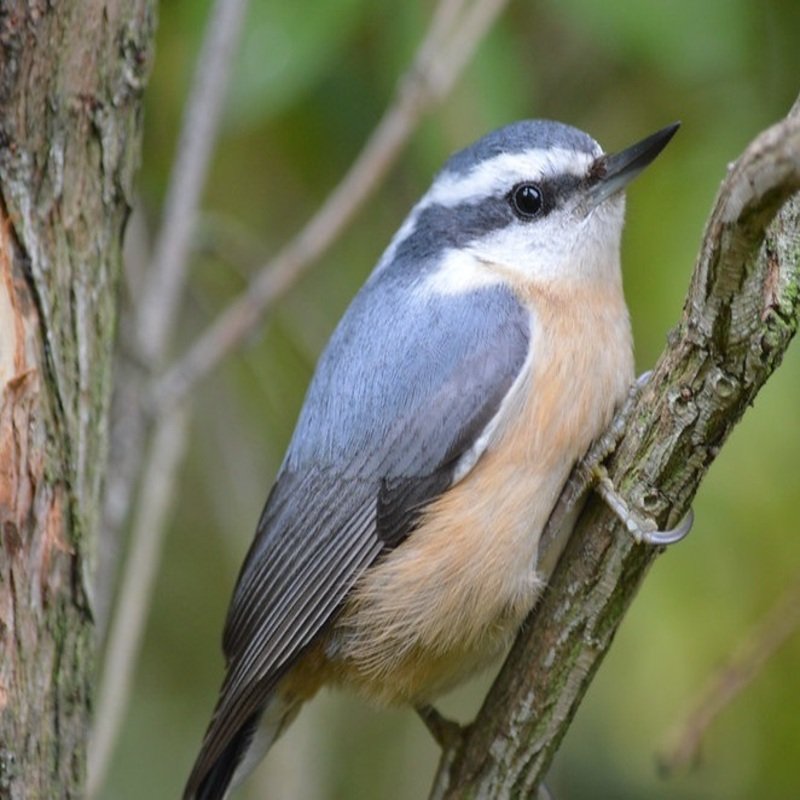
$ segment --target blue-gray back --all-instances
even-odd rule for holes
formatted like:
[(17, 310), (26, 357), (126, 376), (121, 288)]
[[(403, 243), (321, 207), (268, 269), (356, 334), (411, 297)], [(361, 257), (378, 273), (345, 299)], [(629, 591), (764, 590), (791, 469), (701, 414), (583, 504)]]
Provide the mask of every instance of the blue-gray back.
[(458, 455), (456, 450), (488, 422), (520, 369), (527, 353), (529, 316), (506, 287), (485, 288), (465, 294), (440, 295), (424, 289), (425, 271), (402, 270), (402, 262), (399, 269), (381, 272), (360, 291), (337, 328), (319, 362), (287, 454), (285, 469), (296, 471), (312, 464), (327, 464), (353, 476), (422, 476)]

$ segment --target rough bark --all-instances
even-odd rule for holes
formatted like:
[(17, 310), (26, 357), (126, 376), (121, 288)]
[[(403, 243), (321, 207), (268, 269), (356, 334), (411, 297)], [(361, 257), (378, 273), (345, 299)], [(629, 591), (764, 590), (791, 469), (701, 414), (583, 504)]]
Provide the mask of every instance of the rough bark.
[[(608, 465), (614, 484), (636, 512), (654, 519), (662, 528), (676, 524), (689, 506), (701, 480), (731, 430), (782, 357), (797, 328), (800, 305), (800, 194), (800, 102), (787, 119), (758, 136), (728, 173), (709, 218), (682, 317), (625, 427), (625, 433)], [(524, 627), (474, 723), (443, 755), (431, 796), (438, 798), (532, 798), (645, 573), (659, 551), (634, 542), (601, 501), (591, 498), (542, 601)]]
[(88, 590), (106, 451), (106, 429), (123, 226), (131, 203), (132, 181), (139, 159), (141, 95), (150, 60), (154, 18), (151, 0), (73, 0), (56, 4), (42, 0), (3, 0), (0, 4), (0, 797), (13, 799), (81, 797), (94, 665), (91, 600)]

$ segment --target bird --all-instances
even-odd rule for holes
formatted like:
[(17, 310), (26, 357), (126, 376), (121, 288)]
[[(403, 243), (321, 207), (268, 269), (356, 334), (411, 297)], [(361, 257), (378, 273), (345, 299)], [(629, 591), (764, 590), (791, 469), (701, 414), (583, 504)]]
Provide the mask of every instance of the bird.
[(565, 123), (538, 119), (508, 123), (451, 156), (406, 218), (338, 324), (318, 362), (286, 454), (270, 492), (236, 583), (222, 635), (226, 670), (216, 707), (185, 789), (184, 800), (222, 800), (246, 776), (321, 686), (342, 687), (378, 705), (428, 708), (437, 697), (502, 656), (541, 593), (569, 535), (568, 526), (544, 546), (541, 534), (572, 469), (607, 427), (634, 382), (632, 333), (623, 291), (620, 254), (627, 185), (662, 151), (680, 125), (675, 122), (615, 154), (607, 154), (590, 135)]

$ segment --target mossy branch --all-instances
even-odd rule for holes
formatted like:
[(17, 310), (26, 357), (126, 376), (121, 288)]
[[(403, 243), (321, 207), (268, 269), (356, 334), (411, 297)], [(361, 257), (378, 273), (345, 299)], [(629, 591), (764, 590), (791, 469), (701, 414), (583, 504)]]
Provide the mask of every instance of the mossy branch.
[[(686, 512), (705, 473), (735, 425), (780, 361), (797, 328), (800, 301), (800, 99), (788, 117), (757, 137), (728, 172), (709, 217), (681, 320), (635, 405), (608, 469), (615, 486), (633, 508), (663, 528), (674, 526)], [(534, 795), (624, 615), (658, 550), (635, 542), (599, 499), (591, 497), (543, 598), (526, 623), (477, 716), (460, 741), (443, 753), (431, 798), (526, 798)]]

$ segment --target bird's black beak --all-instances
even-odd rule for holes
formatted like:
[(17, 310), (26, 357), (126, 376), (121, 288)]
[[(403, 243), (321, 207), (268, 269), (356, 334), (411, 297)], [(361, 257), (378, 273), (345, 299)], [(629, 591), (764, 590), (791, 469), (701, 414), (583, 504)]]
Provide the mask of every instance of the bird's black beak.
[(596, 159), (589, 172), (589, 204), (593, 208), (610, 196), (622, 190), (650, 164), (665, 147), (680, 126), (680, 122), (675, 122), (616, 154), (604, 154)]

